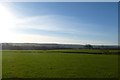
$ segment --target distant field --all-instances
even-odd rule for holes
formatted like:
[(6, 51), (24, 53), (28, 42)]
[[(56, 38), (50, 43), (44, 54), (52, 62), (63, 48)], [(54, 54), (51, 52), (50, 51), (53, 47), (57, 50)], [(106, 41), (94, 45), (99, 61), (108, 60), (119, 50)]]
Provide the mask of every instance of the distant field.
[[(118, 55), (114, 55), (98, 54), (84, 54), (84, 52), (100, 53), (103, 52), (101, 53), (113, 52), (118, 52), (115, 50), (109, 50), (105, 51), (97, 50), (6, 50), (5, 52), (4, 50), (2, 54), (3, 68), (2, 70), (3, 78), (111, 78), (118, 77)], [(75, 54), (82, 52), (83, 52), (83, 54)]]

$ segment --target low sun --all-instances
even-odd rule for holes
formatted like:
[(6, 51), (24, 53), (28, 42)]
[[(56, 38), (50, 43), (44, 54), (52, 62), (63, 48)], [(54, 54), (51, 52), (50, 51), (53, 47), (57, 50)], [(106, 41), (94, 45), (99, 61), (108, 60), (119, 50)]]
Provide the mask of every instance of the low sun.
[(10, 38), (10, 34), (12, 31), (11, 30), (15, 25), (14, 20), (15, 22), (15, 18), (13, 14), (4, 6), (0, 4), (0, 39), (1, 37), (0, 43), (1, 41), (1, 40), (4, 41), (5, 41)]

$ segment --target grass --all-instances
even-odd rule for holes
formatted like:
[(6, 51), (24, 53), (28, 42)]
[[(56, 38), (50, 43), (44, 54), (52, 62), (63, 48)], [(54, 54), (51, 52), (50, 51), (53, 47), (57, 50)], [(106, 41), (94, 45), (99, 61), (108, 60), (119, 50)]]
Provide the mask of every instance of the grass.
[(0, 49), (0, 80), (2, 77), (2, 51)]
[[(11, 51), (9, 50), (5, 50), (7, 51), (3, 51), (2, 56), (3, 65), (2, 74), (3, 74), (3, 78), (87, 78), (113, 78), (118, 77), (118, 55), (111, 55), (99, 54), (101, 55), (95, 54), (85, 54), (65, 53), (63, 53), (67, 51), (69, 52), (73, 51), (73, 52), (78, 50), (15, 50)], [(98, 50), (83, 50), (80, 52), (84, 51), (99, 52)], [(115, 50), (111, 50), (109, 51), (113, 51)], [(78, 51), (80, 51), (79, 49)]]

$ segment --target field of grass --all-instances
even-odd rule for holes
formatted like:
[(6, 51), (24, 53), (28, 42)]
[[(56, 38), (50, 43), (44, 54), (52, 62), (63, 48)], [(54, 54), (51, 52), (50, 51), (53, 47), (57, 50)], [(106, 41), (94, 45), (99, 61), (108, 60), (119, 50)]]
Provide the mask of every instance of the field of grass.
[(0, 80), (2, 77), (2, 51), (0, 49)]
[[(64, 52), (77, 52), (77, 50), (12, 50), (10, 51), (7, 50), (2, 52), (2, 63), (3, 61), (2, 68), (3, 66), (2, 73), (3, 74), (2, 77), (5, 78), (111, 78), (118, 77), (118, 55), (114, 55), (98, 54), (85, 54), (67, 53)], [(96, 50), (82, 50), (81, 52), (85, 51), (98, 52), (100, 51)], [(108, 52), (112, 51), (115, 52), (115, 50), (111, 50)], [(79, 49), (78, 52), (80, 52)]]

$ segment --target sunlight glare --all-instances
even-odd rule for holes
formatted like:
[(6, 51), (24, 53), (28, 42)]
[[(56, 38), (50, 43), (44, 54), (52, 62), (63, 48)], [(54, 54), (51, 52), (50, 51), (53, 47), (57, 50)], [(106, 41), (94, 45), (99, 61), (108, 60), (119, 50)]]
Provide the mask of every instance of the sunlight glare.
[(10, 37), (12, 33), (11, 29), (14, 28), (15, 24), (14, 20), (15, 22), (15, 18), (13, 14), (4, 6), (0, 4), (0, 39), (1, 37), (0, 41), (1, 43), (1, 39), (3, 41), (5, 41), (10, 38)]

